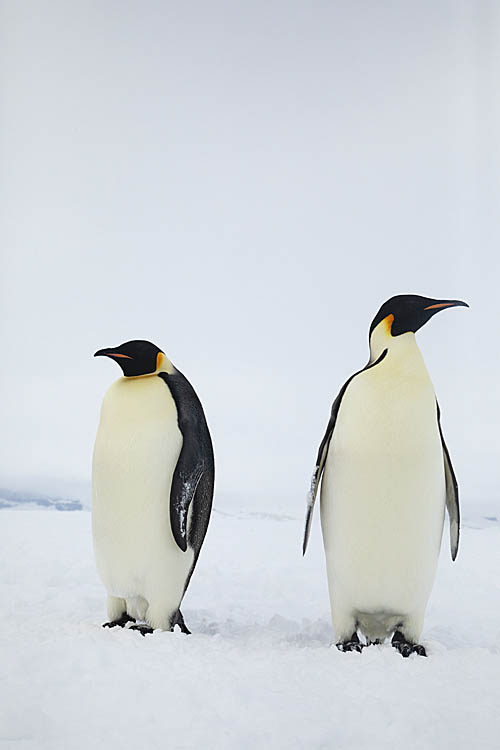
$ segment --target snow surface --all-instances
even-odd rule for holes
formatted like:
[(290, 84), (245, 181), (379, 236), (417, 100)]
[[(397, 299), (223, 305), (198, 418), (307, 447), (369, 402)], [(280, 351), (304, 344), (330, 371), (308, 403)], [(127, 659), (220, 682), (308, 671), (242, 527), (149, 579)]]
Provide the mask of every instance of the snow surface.
[(105, 616), (105, 596), (93, 563), (89, 512), (65, 513), (1, 511), (0, 520), (1, 597), (6, 610), (0, 625), (3, 681), (0, 699), (0, 747), (24, 750), (161, 748), (169, 750), (263, 748), (294, 750), (382, 748), (476, 750), (500, 747), (500, 525), (494, 523), (488, 528), (464, 528), (457, 562), (451, 563), (446, 535), (438, 575), (427, 613), (423, 641), (430, 657), (404, 659), (388, 645), (371, 647), (360, 654), (342, 654), (333, 647), (322, 547), (316, 521), (306, 558), (301, 558), (302, 518), (269, 513), (230, 512), (214, 511), (207, 540), (182, 609), (193, 635), (158, 632), (144, 638), (134, 631), (101, 629)]

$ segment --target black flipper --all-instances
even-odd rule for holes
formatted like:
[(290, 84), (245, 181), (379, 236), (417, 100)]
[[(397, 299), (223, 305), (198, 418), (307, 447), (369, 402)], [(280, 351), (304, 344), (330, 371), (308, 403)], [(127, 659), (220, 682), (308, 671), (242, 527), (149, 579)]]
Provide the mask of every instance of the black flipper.
[(451, 556), (453, 561), (455, 560), (458, 552), (460, 532), (460, 514), (458, 485), (447, 446), (444, 439), (440, 421), (440, 410), (439, 405), (436, 400), (438, 425), (440, 434), (443, 451), (443, 457), (445, 473), (446, 493), (446, 505), (450, 522), (450, 540)]
[[(206, 533), (211, 511), (214, 486), (214, 457), (211, 438), (201, 403), (190, 383), (181, 372), (175, 370), (172, 374), (164, 372), (158, 374), (170, 390), (176, 405), (179, 428), (183, 437), (183, 444), (173, 476), (170, 497), (170, 519), (172, 531), (177, 544), (182, 551), (186, 551), (188, 545), (194, 549), (195, 559), (190, 575), (195, 565)], [(188, 514), (192, 505), (192, 521), (188, 530)]]
[(329, 447), (336, 421), (341, 400), (350, 381), (350, 378), (343, 387), (333, 403), (330, 417), (325, 434), (319, 448), (315, 467), (311, 481), (310, 489), (307, 498), (307, 505), (303, 544), (303, 556), (307, 549), (316, 498)]
[(386, 355), (389, 350), (385, 349), (375, 362), (367, 364), (363, 369), (353, 374), (342, 387), (332, 406), (330, 418), (322, 441), (320, 445), (316, 462), (307, 499), (307, 506), (303, 546), (303, 554), (305, 554), (308, 543), (312, 521), (314, 507), (319, 486), (328, 453), (329, 447), (335, 426), (342, 399), (350, 382), (358, 375), (368, 369), (380, 363)]

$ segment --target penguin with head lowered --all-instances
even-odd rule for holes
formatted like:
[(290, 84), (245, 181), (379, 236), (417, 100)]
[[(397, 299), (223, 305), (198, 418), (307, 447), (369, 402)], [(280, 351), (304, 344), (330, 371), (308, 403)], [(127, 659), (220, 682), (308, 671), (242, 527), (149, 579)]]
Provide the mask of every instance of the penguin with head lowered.
[(365, 644), (360, 641), (358, 633), (363, 634), (368, 644), (392, 637), (392, 645), (404, 656), (415, 653), (425, 656), (425, 649), (419, 642), (427, 603), (435, 576), (442, 535), (445, 505), (450, 519), (451, 557), (455, 560), (459, 539), (459, 507), (457, 483), (440, 424), (440, 414), (433, 387), (414, 334), (437, 312), (467, 303), (456, 300), (442, 300), (414, 295), (398, 295), (384, 303), (373, 320), (369, 331), (370, 359), (365, 368), (355, 374), (344, 384), (333, 404), (327, 429), (319, 450), (309, 495), (303, 548), (306, 552), (315, 499), (321, 481), (321, 520), (326, 560), (332, 619), (338, 648), (343, 651), (361, 651)]
[(124, 375), (113, 383), (104, 397), (93, 457), (92, 480), (93, 487), (92, 518), (94, 548), (98, 571), (108, 593), (107, 607), (109, 620), (104, 627), (124, 626), (138, 620), (146, 624), (131, 625), (144, 635), (156, 629), (171, 630), (178, 624), (183, 632), (189, 633), (179, 608), (197, 561), (210, 518), (214, 487), (214, 457), (211, 439), (202, 406), (192, 386), (158, 347), (148, 341), (133, 340), (114, 348), (101, 349), (93, 356), (106, 356), (118, 363)]

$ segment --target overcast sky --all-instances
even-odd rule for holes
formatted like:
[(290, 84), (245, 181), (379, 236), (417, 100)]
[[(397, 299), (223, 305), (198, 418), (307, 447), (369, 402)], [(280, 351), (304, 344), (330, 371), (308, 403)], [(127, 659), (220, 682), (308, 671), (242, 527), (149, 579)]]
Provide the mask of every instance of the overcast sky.
[(461, 485), (463, 505), (499, 497), (498, 438), (500, 416), (499, 235), (499, 7), (495, 2), (425, 1), (413, 2), (189, 2), (23, 1), (3, 3), (0, 46), (2, 125), (0, 140), (2, 245), (1, 303), (2, 373), (0, 480), (5, 483), (88, 479), (100, 404), (107, 386), (121, 373), (112, 361), (92, 359), (94, 350), (138, 337), (153, 340), (191, 381), (202, 399), (215, 444), (219, 492), (253, 494), (272, 503), (279, 494), (302, 503), (333, 398), (347, 377), (367, 362), (367, 329), (381, 302), (396, 293), (465, 299), (472, 307), (442, 312), (417, 335), (441, 404), (444, 429)]

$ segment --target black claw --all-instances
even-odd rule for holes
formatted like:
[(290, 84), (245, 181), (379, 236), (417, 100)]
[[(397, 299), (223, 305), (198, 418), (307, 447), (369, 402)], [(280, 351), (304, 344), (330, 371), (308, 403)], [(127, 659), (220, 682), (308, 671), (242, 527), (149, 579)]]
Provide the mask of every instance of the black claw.
[(337, 643), (336, 646), (340, 651), (344, 652), (348, 652), (355, 651), (361, 653), (365, 645), (360, 642), (357, 633), (355, 632), (348, 641), (345, 641)]
[(101, 627), (111, 628), (119, 626), (120, 627), (125, 627), (128, 622), (136, 622), (136, 620), (128, 615), (127, 613), (123, 613), (119, 619), (112, 621), (104, 623)]
[(139, 632), (144, 636), (148, 634), (151, 634), (155, 631), (150, 626), (142, 624), (136, 624), (131, 626), (130, 626), (129, 630), (134, 630)]
[(409, 643), (401, 631), (395, 631), (391, 642), (393, 647), (405, 658), (409, 657), (413, 653), (426, 657), (427, 655), (424, 647), (420, 644)]
[(406, 643), (402, 643), (395, 647), (397, 648), (397, 649), (401, 655), (405, 658), (409, 657), (412, 652), (412, 648), (411, 644)]

